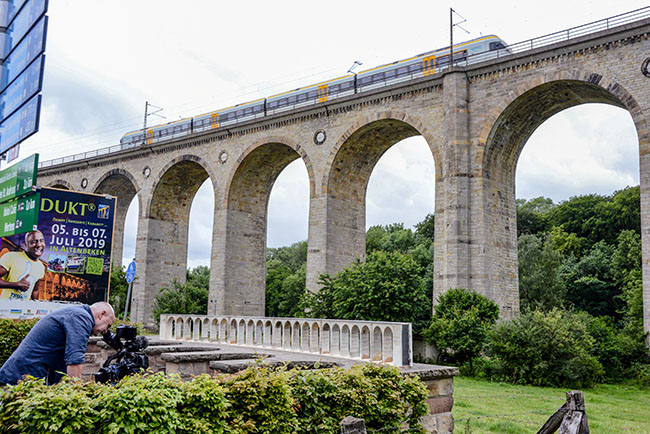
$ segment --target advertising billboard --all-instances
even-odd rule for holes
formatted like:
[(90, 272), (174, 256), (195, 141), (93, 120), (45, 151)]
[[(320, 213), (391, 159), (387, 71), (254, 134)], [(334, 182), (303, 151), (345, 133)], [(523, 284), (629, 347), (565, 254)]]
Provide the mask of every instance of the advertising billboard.
[(36, 193), (40, 196), (38, 220), (35, 230), (20, 234), (0, 237), (0, 316), (14, 317), (50, 313), (52, 302), (78, 302), (90, 304), (108, 299), (114, 219), (116, 201), (115, 197), (48, 188), (39, 188)]

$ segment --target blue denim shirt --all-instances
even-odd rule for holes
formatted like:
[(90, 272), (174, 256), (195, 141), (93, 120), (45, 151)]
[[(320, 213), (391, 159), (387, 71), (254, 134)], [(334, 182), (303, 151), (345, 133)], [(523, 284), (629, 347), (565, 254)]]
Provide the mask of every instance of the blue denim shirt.
[(95, 323), (89, 305), (67, 307), (56, 311), (39, 320), (11, 356), (0, 369), (0, 383), (15, 384), (25, 375), (29, 375), (39, 378), (46, 378), (47, 384), (53, 384), (59, 382), (66, 370), (66, 366), (84, 363), (87, 343)]

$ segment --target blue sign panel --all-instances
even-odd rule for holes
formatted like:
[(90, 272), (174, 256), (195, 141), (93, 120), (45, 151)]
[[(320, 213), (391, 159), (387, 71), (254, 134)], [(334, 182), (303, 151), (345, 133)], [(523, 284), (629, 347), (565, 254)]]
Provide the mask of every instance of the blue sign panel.
[(23, 7), (16, 16), (15, 19), (7, 29), (6, 34), (7, 32), (8, 37), (5, 41), (5, 46), (2, 52), (3, 57), (6, 58), (24, 37), (40, 17), (45, 14), (47, 7), (47, 0), (33, 0)]
[(0, 124), (0, 155), (10, 148), (19, 143), (38, 131), (41, 97), (41, 95), (36, 95), (20, 109)]
[(136, 265), (135, 261), (132, 261), (129, 265), (126, 272), (126, 280), (129, 284), (130, 283), (134, 280), (136, 273)]
[(0, 94), (0, 122), (8, 117), (35, 95), (41, 91), (44, 65), (45, 55), (41, 55), (38, 59), (31, 64), (11, 85)]
[(26, 67), (32, 63), (36, 58), (44, 52), (45, 47), (47, 24), (47, 16), (43, 16), (35, 26), (30, 30), (28, 34), (18, 45), (3, 63), (2, 76), (0, 83), (0, 91), (4, 91), (5, 88), (24, 71)]
[(7, 23), (3, 24), (4, 26), (8, 26), (20, 11), (22, 7), (28, 0), (10, 0), (9, 3), (8, 7), (9, 5), (8, 18)]

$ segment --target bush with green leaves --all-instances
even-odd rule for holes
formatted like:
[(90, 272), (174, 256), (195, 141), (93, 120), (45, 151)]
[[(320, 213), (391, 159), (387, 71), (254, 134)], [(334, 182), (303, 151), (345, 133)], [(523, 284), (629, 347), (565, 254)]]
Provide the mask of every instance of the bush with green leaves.
[(429, 327), (424, 334), (425, 338), (436, 346), (440, 351), (438, 359), (443, 357), (450, 361), (461, 364), (468, 363), (470, 374), (474, 372), (473, 361), (482, 351), (485, 345), (488, 330), (498, 320), (499, 310), (496, 304), (483, 295), (461, 288), (449, 289), (438, 297), (438, 303), (434, 308), (434, 313)]
[(604, 373), (602, 365), (592, 353), (592, 349), (596, 343), (595, 339), (589, 334), (587, 316), (555, 309), (548, 312), (536, 311), (526, 313), (511, 321), (503, 321), (494, 326), (488, 334), (487, 352), (489, 357), (485, 373), (494, 380), (542, 386), (573, 387), (591, 387), (603, 379)]
[(320, 276), (321, 289), (316, 293), (307, 293), (303, 303), (310, 317), (361, 320), (408, 322), (414, 323), (414, 332), (418, 331), (429, 317), (431, 302), (420, 274), (420, 267), (411, 256), (398, 252), (375, 251), (369, 254), (365, 263), (358, 261), (350, 267), (343, 270), (333, 277), (325, 274)]
[(427, 389), (419, 379), (412, 377), (405, 377), (395, 368), (366, 364), (348, 370), (339, 368), (322, 371), (296, 371), (291, 379), (297, 410), (297, 432), (316, 432), (320, 434), (338, 434), (341, 420), (349, 415), (364, 418), (367, 428), (378, 430), (389, 427), (401, 427), (405, 422), (409, 424), (410, 433), (424, 432), (420, 420), (429, 411), (426, 403)]
[(206, 314), (208, 302), (209, 270), (207, 266), (199, 266), (187, 271), (186, 282), (182, 283), (175, 279), (167, 286), (163, 287), (155, 297), (153, 309), (154, 319), (157, 325), (160, 319), (160, 315), (164, 313), (179, 314)]
[(427, 390), (419, 379), (400, 375), (397, 369), (368, 364), (350, 369), (327, 369), (314, 371), (274, 370), (261, 366), (254, 366), (236, 375), (213, 378), (206, 375), (196, 377), (185, 383), (177, 376), (167, 376), (161, 373), (128, 376), (116, 385), (76, 382), (65, 379), (55, 386), (45, 386), (43, 380), (29, 379), (0, 390), (0, 432), (20, 434), (26, 433), (115, 434), (145, 432), (167, 433), (292, 434), (298, 432), (338, 433), (341, 420), (348, 415), (364, 418), (370, 428), (401, 427), (406, 423), (410, 424), (410, 432), (424, 432), (419, 419), (427, 413)]
[(38, 319), (21, 320), (13, 319), (0, 319), (0, 366), (4, 363), (18, 346), (38, 320)]

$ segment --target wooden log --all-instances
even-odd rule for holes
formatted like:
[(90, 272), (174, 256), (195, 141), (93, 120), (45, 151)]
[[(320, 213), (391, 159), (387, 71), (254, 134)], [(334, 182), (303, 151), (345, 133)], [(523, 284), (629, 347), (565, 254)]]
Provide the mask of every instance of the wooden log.
[(564, 417), (568, 411), (568, 404), (564, 403), (546, 422), (540, 429), (536, 434), (550, 434), (555, 433), (560, 426)]

